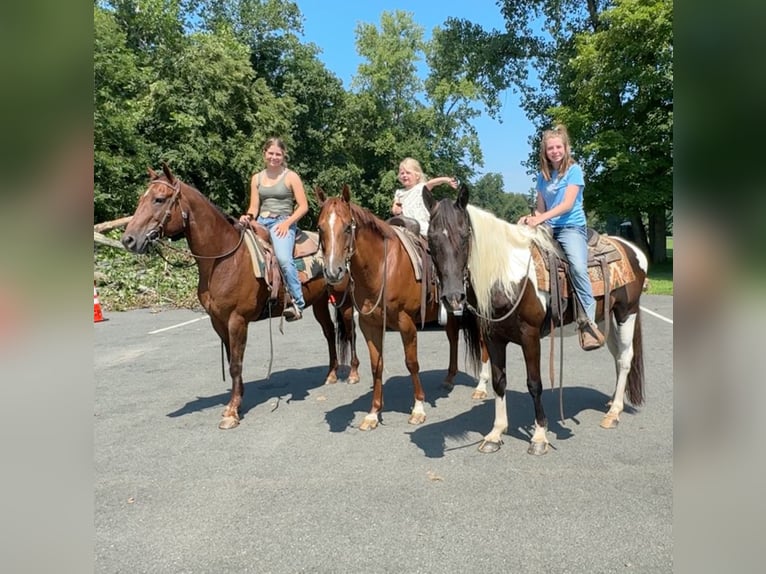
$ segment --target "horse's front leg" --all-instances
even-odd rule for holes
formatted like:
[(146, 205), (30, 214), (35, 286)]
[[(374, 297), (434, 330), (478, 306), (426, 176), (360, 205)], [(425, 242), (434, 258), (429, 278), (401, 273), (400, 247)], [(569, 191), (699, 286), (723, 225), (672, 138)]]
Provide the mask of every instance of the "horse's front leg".
[(492, 430), (485, 437), (477, 449), (483, 453), (493, 453), (498, 451), (503, 443), (502, 438), (508, 427), (507, 409), (506, 405), (505, 394), (507, 384), (506, 369), (506, 342), (486, 342), (491, 368), (493, 389), (495, 393), (495, 416)]
[(347, 379), (347, 384), (355, 384), (360, 381), (359, 368), (360, 362), (356, 350), (354, 312), (353, 306), (349, 304), (340, 313), (343, 326), (341, 340), (341, 361), (346, 357), (349, 350), (351, 355), (350, 362), (350, 370)]
[(487, 384), (491, 379), (491, 371), (489, 355), (486, 344), (482, 336), (480, 340), (481, 352), (481, 368), (477, 384), (472, 394), (472, 399), (477, 400), (484, 400), (488, 397), (487, 388)]
[[(247, 339), (247, 321), (239, 315), (232, 314), (229, 318), (225, 333), (224, 343), (227, 350), (229, 369), (232, 385), (230, 399), (224, 410), (221, 420), (218, 425), (219, 429), (226, 430), (238, 427), (240, 419), (239, 411), (244, 393), (242, 374), (243, 357)], [(214, 328), (221, 334), (219, 327), (214, 324)]]
[(549, 443), (546, 436), (547, 428), (547, 421), (542, 402), (542, 392), (543, 388), (540, 373), (540, 352), (541, 348), (539, 330), (528, 325), (521, 325), (521, 345), (526, 367), (527, 377), (527, 386), (534, 403), (535, 419), (534, 431), (527, 452), (533, 455), (542, 455), (548, 453)]
[(383, 364), (382, 346), (384, 334), (382, 329), (382, 325), (371, 325), (369, 321), (362, 318), (360, 321), (360, 327), (364, 335), (367, 342), (370, 359), (373, 382), (373, 397), (370, 410), (358, 428), (363, 431), (375, 429), (378, 425), (380, 420), (380, 413), (383, 407), (383, 391), (382, 386)]
[(619, 417), (624, 409), (624, 397), (626, 384), (630, 371), (634, 352), (633, 347), (633, 336), (635, 327), (636, 315), (634, 314), (629, 316), (623, 324), (613, 322), (607, 340), (607, 346), (615, 360), (616, 378), (616, 385), (614, 393), (609, 405), (609, 409), (600, 422), (601, 427), (607, 429), (616, 429), (619, 423)]
[[(405, 363), (412, 379), (414, 394), (414, 405), (408, 420), (409, 424), (417, 425), (426, 421), (426, 415), (424, 406), (425, 400), (425, 396), (419, 376), (419, 366), (417, 350), (417, 329), (415, 324), (409, 315), (402, 313), (399, 319), (399, 330), (405, 354)], [(457, 343), (457, 338), (455, 338), (455, 346)]]
[(454, 387), (454, 379), (458, 370), (457, 352), (458, 348), (459, 328), (458, 320), (454, 315), (450, 313), (447, 318), (445, 329), (449, 345), (449, 359), (448, 372), (441, 386), (450, 392)]

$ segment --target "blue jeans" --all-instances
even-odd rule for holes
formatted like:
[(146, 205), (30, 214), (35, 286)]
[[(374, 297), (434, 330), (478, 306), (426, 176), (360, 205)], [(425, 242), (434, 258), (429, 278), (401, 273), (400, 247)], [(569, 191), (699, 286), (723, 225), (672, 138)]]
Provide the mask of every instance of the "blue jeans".
[(297, 226), (295, 223), (290, 226), (288, 234), (283, 237), (278, 237), (275, 232), (276, 225), (287, 218), (287, 216), (269, 217), (259, 217), (257, 219), (258, 223), (264, 225), (269, 231), (273, 249), (284, 278), (286, 289), (292, 297), (298, 308), (303, 310), (305, 306), (301, 285), (298, 275), (293, 256)]
[(587, 316), (591, 321), (595, 320), (596, 303), (594, 298), (587, 267), (588, 256), (587, 245), (587, 232), (585, 226), (564, 226), (553, 229), (554, 238), (558, 240), (562, 247), (569, 263), (572, 285), (579, 300)]

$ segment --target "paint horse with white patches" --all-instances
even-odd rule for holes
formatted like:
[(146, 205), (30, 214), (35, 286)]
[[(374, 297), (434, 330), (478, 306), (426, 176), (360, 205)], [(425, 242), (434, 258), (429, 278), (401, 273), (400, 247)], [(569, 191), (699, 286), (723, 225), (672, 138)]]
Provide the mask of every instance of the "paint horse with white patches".
[[(540, 287), (532, 260), (534, 249), (545, 251), (558, 249), (549, 232), (542, 228), (510, 224), (468, 203), (469, 189), (463, 183), (455, 201), (444, 199), (437, 202), (427, 191), (423, 196), (431, 215), (428, 237), (431, 253), (442, 287), (442, 300), (449, 312), (462, 312), (467, 305), (477, 315), (492, 366), (492, 384), (496, 394), (494, 426), (478, 448), (483, 452), (498, 451), (508, 424), (505, 400), (506, 381), (506, 345), (511, 342), (521, 346), (526, 366), (527, 386), (534, 403), (535, 427), (528, 452), (535, 455), (545, 454), (550, 446), (546, 437), (547, 420), (541, 400), (542, 384), (540, 373), (541, 338), (551, 330), (550, 293)], [(647, 258), (638, 248), (619, 238), (607, 237), (621, 252), (630, 273), (626, 282), (597, 297), (597, 317), (610, 321), (606, 343), (614, 358), (617, 376), (615, 389), (608, 410), (601, 422), (602, 428), (616, 428), (626, 395), (630, 403), (637, 406), (643, 404), (643, 356), (639, 302), (648, 266)], [(569, 304), (563, 318), (564, 325), (573, 322), (573, 305)], [(470, 350), (475, 359), (479, 348), (472, 346)]]

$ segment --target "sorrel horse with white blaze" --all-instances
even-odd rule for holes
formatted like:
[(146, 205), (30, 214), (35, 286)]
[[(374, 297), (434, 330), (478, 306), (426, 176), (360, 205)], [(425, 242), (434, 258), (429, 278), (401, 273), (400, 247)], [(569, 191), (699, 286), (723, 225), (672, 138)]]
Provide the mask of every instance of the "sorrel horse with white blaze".
[[(427, 419), (424, 407), (425, 395), (420, 381), (417, 348), (417, 321), (422, 320), (428, 322), (438, 320), (439, 302), (434, 298), (427, 299), (425, 308), (421, 309), (422, 285), (417, 277), (406, 248), (392, 226), (377, 217), (368, 210), (351, 202), (349, 188), (345, 185), (340, 197), (326, 197), (321, 189), (315, 190), (321, 206), (318, 221), (319, 238), (325, 261), (324, 273), (329, 284), (333, 285), (348, 281), (347, 292), (357, 310), (360, 328), (368, 345), (373, 379), (373, 395), (371, 408), (360, 425), (359, 430), (370, 430), (377, 427), (383, 407), (383, 340), (387, 328), (400, 332), (405, 354), (405, 363), (411, 377), (414, 389), (414, 405), (409, 418), (409, 424), (421, 424)], [(457, 355), (458, 337), (461, 326), (454, 315), (449, 315), (445, 328), (450, 346), (448, 371), (444, 386), (451, 389), (457, 370)], [(478, 334), (477, 328), (464, 331), (467, 335)]]
[[(199, 273), (198, 298), (210, 317), (214, 329), (220, 338), (226, 351), (232, 383), (230, 398), (218, 427), (227, 430), (238, 426), (240, 418), (239, 412), (244, 392), (242, 370), (249, 323), (267, 317), (271, 290), (265, 278), (256, 276), (251, 255), (244, 241), (245, 230), (237, 220), (226, 215), (199, 191), (174, 176), (167, 165), (163, 165), (163, 175), (149, 169), (150, 182), (122, 236), (122, 242), (128, 250), (143, 254), (162, 237), (175, 238), (185, 235), (191, 255), (195, 258)], [(312, 307), (328, 345), (329, 367), (325, 383), (337, 382), (338, 352), (335, 327), (328, 307), (329, 291), (322, 273), (302, 284), (306, 305)], [(358, 382), (358, 360), (352, 343), (353, 319), (350, 303), (338, 311), (338, 329), (341, 333), (341, 345), (351, 344), (351, 369), (348, 382)], [(278, 296), (271, 311), (276, 315), (281, 314), (284, 298)], [(341, 346), (342, 354), (348, 348)]]
[[(548, 451), (546, 432), (547, 422), (541, 399), (542, 387), (540, 372), (541, 338), (553, 329), (550, 307), (551, 294), (542, 288), (532, 261), (534, 249), (544, 252), (558, 249), (549, 232), (543, 228), (511, 224), (468, 203), (468, 187), (463, 183), (455, 201), (444, 199), (437, 202), (428, 192), (423, 195), (431, 216), (427, 239), (442, 287), (442, 300), (450, 312), (461, 312), (467, 305), (478, 317), (492, 366), (492, 382), (496, 395), (494, 424), (490, 433), (485, 436), (479, 448), (483, 452), (495, 452), (500, 448), (502, 435), (508, 427), (505, 399), (506, 381), (506, 346), (510, 342), (521, 346), (526, 368), (528, 389), (534, 402), (535, 428), (528, 453), (538, 455)], [(635, 406), (643, 405), (643, 356), (639, 302), (648, 266), (647, 257), (637, 248), (621, 238), (606, 237), (621, 254), (622, 281), (615, 281), (607, 296), (597, 294), (597, 317), (610, 321), (606, 343), (614, 358), (617, 376), (615, 390), (608, 410), (601, 422), (602, 428), (616, 428), (624, 405), (624, 395)], [(574, 321), (571, 303), (563, 316), (563, 325)], [(475, 355), (479, 350), (474, 346), (470, 351)]]

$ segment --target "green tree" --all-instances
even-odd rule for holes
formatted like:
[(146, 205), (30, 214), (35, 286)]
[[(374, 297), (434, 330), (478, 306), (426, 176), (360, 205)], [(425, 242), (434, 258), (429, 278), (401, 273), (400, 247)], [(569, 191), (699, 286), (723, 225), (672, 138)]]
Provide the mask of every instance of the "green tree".
[(145, 141), (138, 132), (138, 127), (144, 112), (140, 99), (148, 83), (145, 72), (139, 65), (135, 53), (127, 47), (127, 35), (119, 26), (113, 14), (95, 5), (94, 12), (94, 220), (99, 221), (117, 218), (131, 212), (135, 208), (136, 196), (132, 191), (145, 181), (145, 171), (150, 162), (150, 155)]
[(502, 175), (497, 173), (488, 173), (477, 180), (470, 190), (470, 203), (489, 211), (501, 219), (515, 224), (520, 217), (530, 212), (530, 199), (524, 195), (504, 192), (504, 188)]
[[(445, 32), (445, 42), (464, 46), (463, 69), (476, 76), (489, 98), (508, 88), (519, 89), (526, 114), (540, 130), (558, 122), (567, 123), (577, 158), (583, 163), (587, 180), (586, 207), (596, 212), (601, 219), (617, 216), (630, 219), (640, 232), (637, 240), (655, 262), (665, 258), (665, 216), (672, 208), (672, 0), (503, 0), (499, 4), (506, 23), (504, 31), (487, 31), (466, 21), (449, 20)], [(535, 169), (537, 161), (537, 138), (532, 138), (528, 167)]]

